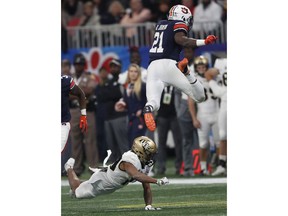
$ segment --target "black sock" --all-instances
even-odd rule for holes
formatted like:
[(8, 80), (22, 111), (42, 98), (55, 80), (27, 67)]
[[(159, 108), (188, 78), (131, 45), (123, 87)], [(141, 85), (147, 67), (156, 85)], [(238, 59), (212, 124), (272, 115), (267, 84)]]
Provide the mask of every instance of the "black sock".
[(222, 160), (221, 159), (219, 163), (222, 167), (226, 168), (226, 161)]

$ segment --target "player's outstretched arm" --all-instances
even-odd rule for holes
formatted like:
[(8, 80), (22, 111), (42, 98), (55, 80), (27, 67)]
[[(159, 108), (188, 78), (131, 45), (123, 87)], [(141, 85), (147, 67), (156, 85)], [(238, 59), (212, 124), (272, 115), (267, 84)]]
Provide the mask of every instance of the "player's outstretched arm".
[(165, 177), (161, 179), (158, 179), (158, 180), (147, 175), (138, 171), (134, 165), (128, 162), (122, 161), (119, 166), (121, 170), (125, 171), (134, 179), (142, 183), (153, 183), (159, 185), (159, 186), (168, 184), (169, 182), (169, 180)]
[(174, 37), (175, 42), (180, 45), (184, 47), (196, 47), (205, 45), (210, 44), (214, 44), (217, 39), (217, 37), (213, 35), (209, 35), (205, 38), (207, 39), (200, 39), (188, 38), (185, 34), (184, 32), (177, 32)]

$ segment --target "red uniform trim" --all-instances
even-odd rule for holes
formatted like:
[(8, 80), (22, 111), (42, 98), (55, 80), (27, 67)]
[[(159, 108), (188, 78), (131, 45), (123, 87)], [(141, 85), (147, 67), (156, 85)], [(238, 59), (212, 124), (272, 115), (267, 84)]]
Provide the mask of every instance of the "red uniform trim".
[(186, 29), (184, 30), (188, 31), (188, 26), (186, 24), (182, 23), (176, 23), (173, 28), (175, 30), (173, 31), (180, 29)]
[(71, 80), (70, 87), (71, 90), (75, 85), (75, 84), (74, 80)]

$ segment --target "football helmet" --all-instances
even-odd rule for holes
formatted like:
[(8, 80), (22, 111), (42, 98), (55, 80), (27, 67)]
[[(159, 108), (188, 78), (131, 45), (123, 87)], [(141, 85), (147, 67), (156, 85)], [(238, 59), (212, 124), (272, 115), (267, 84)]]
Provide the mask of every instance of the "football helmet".
[(189, 30), (192, 28), (193, 22), (193, 17), (191, 12), (189, 8), (183, 5), (175, 5), (169, 10), (168, 19), (169, 20), (179, 20), (184, 21), (187, 26), (188, 26)]
[[(209, 67), (209, 63), (207, 58), (201, 55), (201, 56), (196, 57), (194, 60), (193, 65), (194, 63), (194, 68), (195, 72), (197, 72), (200, 76), (204, 77), (204, 72), (206, 72)], [(199, 71), (198, 67), (196, 66), (201, 65), (207, 66), (206, 67), (205, 71)]]
[(157, 152), (157, 147), (154, 141), (149, 138), (145, 136), (141, 136), (134, 139), (131, 150), (137, 155), (141, 163), (144, 165), (152, 166), (154, 163), (154, 156)]

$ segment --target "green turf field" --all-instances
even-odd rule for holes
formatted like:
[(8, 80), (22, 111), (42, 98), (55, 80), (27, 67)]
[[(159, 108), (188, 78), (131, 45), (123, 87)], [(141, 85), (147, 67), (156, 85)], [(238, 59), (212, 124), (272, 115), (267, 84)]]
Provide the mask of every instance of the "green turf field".
[(201, 184), (197, 185), (187, 184), (172, 184), (160, 187), (156, 185), (152, 185), (153, 197), (153, 205), (156, 207), (161, 207), (162, 211), (145, 211), (144, 209), (143, 190), (141, 184), (131, 184), (111, 194), (102, 196), (92, 199), (86, 199), (80, 200), (75, 198), (71, 198), (68, 193), (70, 187), (66, 186), (62, 186), (62, 205), (61, 207), (62, 215), (70, 215), (84, 216), (97, 215), (126, 216), (131, 215), (135, 216), (140, 215), (161, 215), (166, 216), (195, 215), (200, 216), (209, 215), (214, 216), (227, 215), (227, 193), (226, 184)]
[[(157, 212), (145, 211), (144, 208), (143, 190), (141, 184), (131, 184), (111, 194), (102, 196), (92, 199), (86, 199), (80, 200), (75, 198), (71, 198), (68, 193), (69, 191), (69, 186), (62, 186), (61, 209), (62, 215), (71, 216), (75, 215), (80, 216), (104, 215), (119, 216), (138, 216), (151, 215), (180, 216), (184, 215), (203, 216), (223, 216), (227, 215), (227, 183), (218, 183), (216, 184), (171, 184), (159, 187), (159, 186), (151, 184), (153, 195), (153, 206), (162, 208), (162, 210)], [(162, 178), (163, 176), (167, 176), (171, 183), (175, 178), (185, 180), (184, 176), (175, 175), (174, 158), (169, 157), (166, 162), (167, 168), (165, 175), (158, 176), (154, 176), (154, 178)], [(80, 178), (82, 180), (87, 180), (90, 176), (87, 170)], [(189, 179), (212, 179), (216, 177), (204, 177), (196, 176)], [(62, 177), (62, 180), (67, 180), (67, 177)]]

